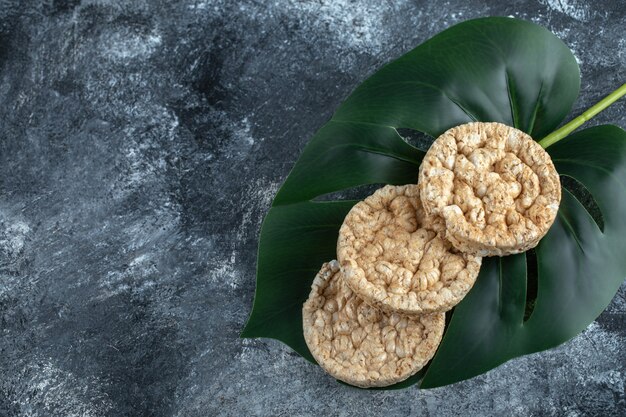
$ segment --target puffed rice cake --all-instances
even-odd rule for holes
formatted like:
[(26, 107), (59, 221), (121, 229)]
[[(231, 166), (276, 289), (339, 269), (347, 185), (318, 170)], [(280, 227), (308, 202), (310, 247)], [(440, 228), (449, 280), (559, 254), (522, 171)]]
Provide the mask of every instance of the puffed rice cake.
[(472, 287), (479, 272), (481, 261), (480, 257), (459, 252), (443, 237), (443, 222), (439, 217), (426, 216), (420, 202), (418, 186), (414, 184), (401, 186), (385, 186), (354, 206), (346, 217), (339, 231), (337, 254), (347, 285), (360, 297), (369, 304), (388, 312), (398, 312), (409, 315), (445, 312), (458, 304)]
[(450, 129), (437, 138), (426, 154), (420, 168), (418, 181), (422, 204), (427, 214), (439, 216), (445, 221), (446, 237), (458, 250), (480, 256), (502, 256), (523, 252), (536, 246), (541, 238), (545, 235), (556, 217), (561, 197), (561, 190), (559, 176), (547, 152), (528, 135), (519, 130), (500, 123), (481, 123), (477, 122), (461, 125)]
[(353, 293), (344, 281), (337, 261), (332, 261), (323, 265), (313, 282), (308, 300), (303, 304), (303, 327), (305, 340), (312, 354), (321, 367), (335, 378), (350, 384), (364, 388), (387, 386), (404, 380), (419, 371), (433, 356), (442, 338), (445, 322), (445, 313), (412, 317), (407, 317), (397, 313), (385, 313), (367, 304)]

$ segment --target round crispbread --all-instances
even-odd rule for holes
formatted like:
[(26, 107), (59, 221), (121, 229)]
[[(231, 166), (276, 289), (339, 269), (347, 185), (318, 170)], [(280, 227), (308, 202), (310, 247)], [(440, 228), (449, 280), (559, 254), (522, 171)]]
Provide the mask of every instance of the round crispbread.
[(353, 293), (343, 280), (339, 266), (335, 260), (323, 265), (313, 282), (311, 292), (303, 307), (303, 327), (305, 340), (314, 358), (328, 373), (337, 379), (353, 385), (365, 388), (387, 386), (404, 380), (419, 371), (433, 356), (442, 338), (446, 316), (442, 313), (412, 317), (407, 317), (397, 313), (385, 313), (367, 304)]
[(480, 269), (481, 258), (472, 255), (459, 252), (443, 237), (444, 225), (440, 218), (427, 216), (422, 208), (417, 184), (400, 186), (385, 186), (354, 206), (346, 217), (340, 229), (337, 248), (337, 255), (347, 284), (355, 293), (369, 304), (388, 312), (398, 312), (409, 315), (427, 314), (446, 311), (457, 305), (472, 287)]
[(545, 235), (556, 217), (561, 197), (561, 190), (559, 176), (547, 152), (527, 134), (515, 128), (499, 123), (481, 123), (477, 122), (461, 125), (450, 129), (437, 138), (426, 154), (419, 170), (419, 182), (421, 201), (427, 214), (439, 216), (445, 221), (446, 237), (458, 250), (480, 256), (502, 256), (523, 252), (536, 246), (541, 238)]

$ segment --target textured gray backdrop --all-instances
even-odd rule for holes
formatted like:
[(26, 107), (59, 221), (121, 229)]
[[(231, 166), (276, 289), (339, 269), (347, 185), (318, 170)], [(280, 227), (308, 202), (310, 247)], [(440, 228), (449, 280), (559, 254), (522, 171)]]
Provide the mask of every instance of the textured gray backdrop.
[[(622, 1), (561, 0), (519, 1), (454, 0), (450, 1), (257, 0), (175, 1), (70, 0), (38, 1), (0, 0), (0, 416), (404, 415), (626, 415), (626, 286), (622, 288), (611, 305), (585, 332), (560, 348), (514, 360), (480, 377), (448, 387), (425, 391), (369, 392), (342, 386), (281, 344), (271, 340), (242, 340), (237, 337), (250, 311), (255, 284), (255, 253), (260, 225), (270, 201), (309, 138), (329, 117), (347, 94), (377, 68), (454, 23), (474, 17), (490, 15), (516, 16), (545, 25), (570, 46), (581, 64), (583, 83), (575, 114), (626, 81), (626, 8)], [(592, 124), (611, 122), (626, 127), (623, 101), (598, 117)]]

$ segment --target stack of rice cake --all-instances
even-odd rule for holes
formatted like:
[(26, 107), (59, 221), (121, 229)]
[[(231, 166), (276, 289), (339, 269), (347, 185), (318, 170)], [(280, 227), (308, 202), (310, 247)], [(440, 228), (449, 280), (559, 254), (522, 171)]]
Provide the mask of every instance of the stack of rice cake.
[(472, 123), (452, 128), (440, 136), (429, 149), (420, 167), (418, 184), (383, 187), (352, 208), (339, 231), (337, 259), (324, 264), (314, 279), (311, 292), (303, 307), (303, 327), (305, 340), (316, 361), (333, 377), (360, 387), (380, 387), (400, 382), (419, 371), (434, 355), (444, 332), (445, 314), (463, 299), (476, 281), (483, 256), (502, 256), (525, 251), (537, 245), (554, 221), (561, 197), (559, 177), (547, 153), (525, 133), (500, 123)]

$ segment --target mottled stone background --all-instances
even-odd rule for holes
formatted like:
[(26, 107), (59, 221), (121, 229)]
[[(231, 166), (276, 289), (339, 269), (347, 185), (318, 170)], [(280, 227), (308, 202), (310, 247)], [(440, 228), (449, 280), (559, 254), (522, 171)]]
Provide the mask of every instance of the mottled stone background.
[[(584, 333), (558, 349), (517, 359), (475, 379), (440, 389), (366, 392), (340, 385), (281, 344), (271, 340), (240, 340), (238, 336), (251, 308), (255, 283), (255, 254), (261, 221), (276, 191), (306, 143), (353, 88), (375, 70), (450, 25), (469, 18), (490, 15), (516, 16), (545, 25), (570, 45), (581, 65), (583, 81), (576, 114), (626, 80), (626, 8), (622, 1), (562, 0), (518, 1), (456, 0), (451, 1), (255, 0), (176, 1), (158, 0), (0, 0), (0, 416), (5, 416), (418, 415), (617, 415), (626, 413), (626, 286), (622, 288), (611, 305)], [(626, 127), (624, 102), (601, 114), (592, 124), (613, 122)]]

